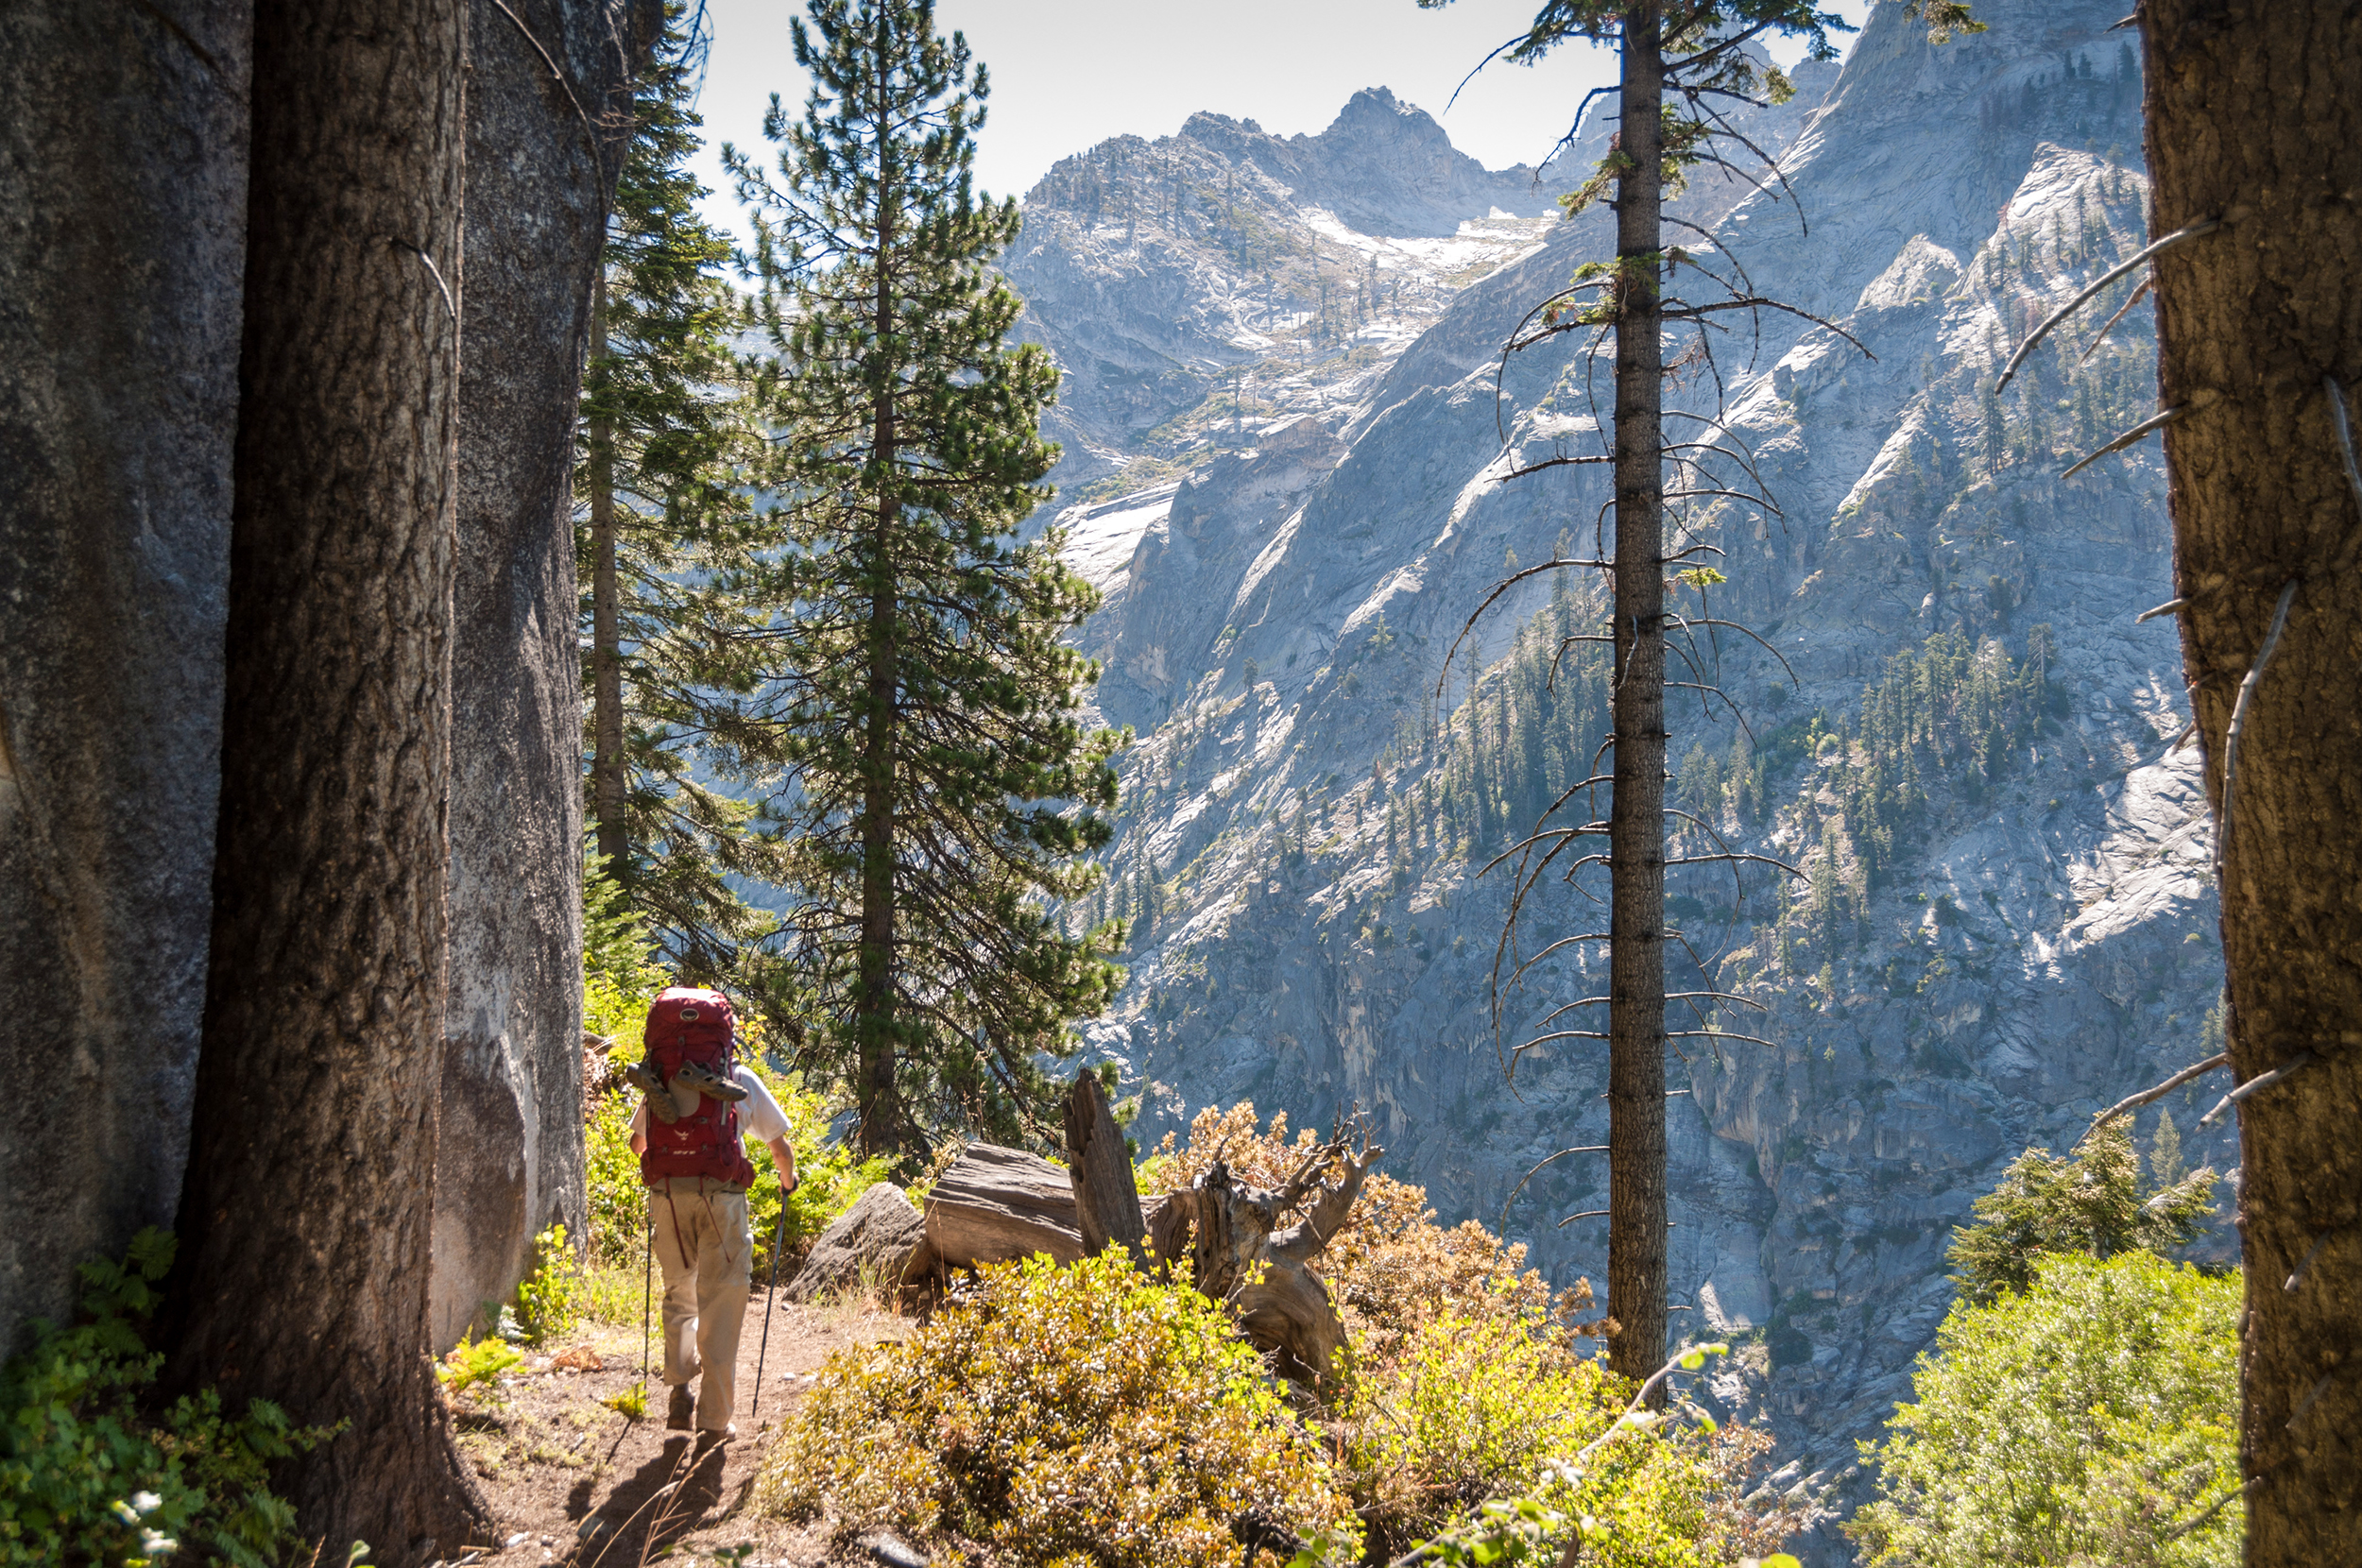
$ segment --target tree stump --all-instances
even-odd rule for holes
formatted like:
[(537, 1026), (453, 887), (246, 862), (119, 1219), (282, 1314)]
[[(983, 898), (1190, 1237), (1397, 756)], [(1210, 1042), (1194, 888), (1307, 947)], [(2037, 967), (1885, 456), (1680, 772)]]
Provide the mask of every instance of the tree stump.
[[(1308, 1266), (1344, 1224), (1370, 1168), (1383, 1152), (1361, 1128), (1358, 1152), (1344, 1134), (1309, 1152), (1296, 1172), (1276, 1191), (1241, 1184), (1220, 1158), (1187, 1189), (1170, 1194), (1154, 1218), (1152, 1243), (1158, 1258), (1176, 1265), (1187, 1252), (1195, 1288), (1230, 1307), (1250, 1343), (1275, 1356), (1279, 1372), (1294, 1381), (1314, 1385), (1331, 1376), (1344, 1329), (1323, 1282)], [(1309, 1199), (1309, 1205), (1295, 1222), (1281, 1229), (1281, 1220)], [(1340, 1168), (1335, 1185), (1322, 1180), (1332, 1164)]]
[(1146, 1262), (1147, 1229), (1129, 1153), (1097, 1076), (1087, 1068), (1079, 1070), (1064, 1108), (1065, 1139), (1070, 1160), (1068, 1172), (1075, 1201), (1076, 1216), (1086, 1255), (1097, 1255), (1113, 1243), (1126, 1248), (1138, 1261)]

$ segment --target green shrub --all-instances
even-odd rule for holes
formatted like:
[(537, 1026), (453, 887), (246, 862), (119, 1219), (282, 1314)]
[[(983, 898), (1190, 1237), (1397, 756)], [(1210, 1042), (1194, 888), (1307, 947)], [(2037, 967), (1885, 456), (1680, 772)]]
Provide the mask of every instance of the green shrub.
[(502, 1375), (523, 1361), (523, 1355), (501, 1337), (492, 1334), (480, 1340), (465, 1335), (436, 1369), (437, 1377), (454, 1395), (497, 1398), (497, 1383)]
[(953, 1532), (1009, 1562), (1135, 1568), (1232, 1567), (1240, 1560), (1230, 1521), (1255, 1509), (1298, 1531), (1358, 1543), (1359, 1527), (1316, 1440), (1291, 1417), (1258, 1356), (1235, 1338), (1228, 1318), (1191, 1288), (1152, 1282), (1117, 1251), (1061, 1270), (1043, 1257), (983, 1270), (978, 1285), (900, 1342), (857, 1347), (833, 1355), (759, 1471), (756, 1497), (767, 1510), (808, 1518), (827, 1508), (844, 1533), (886, 1524), (922, 1538)]
[(154, 1309), (176, 1246), (170, 1234), (148, 1228), (136, 1236), (123, 1264), (102, 1261), (83, 1265), (82, 1323), (62, 1329), (36, 1320), (34, 1347), (0, 1372), (0, 1565), (139, 1564), (184, 1551), (247, 1568), (269, 1568), (302, 1557), (292, 1507), (268, 1490), (268, 1466), (331, 1438), (334, 1428), (298, 1428), (280, 1407), (257, 1398), (236, 1418), (225, 1416), (219, 1392), (210, 1388), (152, 1413), (140, 1409), (141, 1391), (152, 1384), (163, 1356), (145, 1350), (138, 1326)]
[(2230, 1568), (2241, 1559), (2245, 1512), (2238, 1499), (2236, 1325), (2242, 1285), (2134, 1251), (2107, 1260), (2059, 1253), (2040, 1260), (2030, 1290), (2002, 1292), (1992, 1304), (1956, 1304), (1914, 1374), (1916, 1403), (1898, 1406), (1884, 1444), (1862, 1444), (1864, 1458), (1876, 1461), (1878, 1495), (1847, 1527), (1874, 1568), (1969, 1568), (1994, 1562), (2134, 1563), (2159, 1568)]
[(1717, 1564), (1770, 1551), (1794, 1527), (1786, 1510), (1754, 1508), (1737, 1501), (1751, 1464), (1770, 1444), (1757, 1427), (1657, 1434), (1637, 1431), (1601, 1447), (1580, 1483), (1570, 1483), (1551, 1468), (1607, 1432), (1630, 1401), (1634, 1387), (1595, 1360), (1571, 1355), (1562, 1335), (1502, 1318), (1477, 1320), (1447, 1314), (1423, 1323), (1392, 1366), (1361, 1374), (1341, 1411), (1342, 1463), (1355, 1507), (1385, 1558), (1394, 1558), (1489, 1500), (1522, 1497), (1558, 1522), (1537, 1532), (1544, 1552), (1558, 1549), (1574, 1522), (1589, 1520), (1583, 1560), (1607, 1565)]
[(573, 1333), (586, 1316), (589, 1303), (589, 1287), (581, 1263), (569, 1244), (565, 1225), (557, 1222), (533, 1238), (538, 1268), (517, 1287), (516, 1317), (526, 1343), (539, 1345)]
[(2022, 1293), (2032, 1286), (2038, 1262), (2046, 1253), (2078, 1253), (2104, 1258), (2135, 1248), (2158, 1253), (2196, 1239), (2211, 1216), (2216, 1172), (2208, 1166), (2144, 1196), (2137, 1156), (2130, 1141), (2128, 1117), (2093, 1129), (2080, 1148), (2065, 1156), (2054, 1156), (2043, 1148), (2029, 1149), (2008, 1167), (1994, 1190), (1975, 1201), (1972, 1225), (1956, 1230), (1948, 1257), (1964, 1298), (1984, 1304), (2005, 1289)]

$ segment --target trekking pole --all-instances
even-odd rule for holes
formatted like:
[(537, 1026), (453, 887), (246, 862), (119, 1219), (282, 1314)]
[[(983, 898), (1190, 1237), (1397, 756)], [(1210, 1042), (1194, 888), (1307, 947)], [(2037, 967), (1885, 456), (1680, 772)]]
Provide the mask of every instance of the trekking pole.
[(767, 1340), (776, 1291), (779, 1259), (783, 1247), (789, 1189), (782, 1178), (779, 1215), (775, 1239), (769, 1287), (766, 1292), (766, 1303), (763, 1331), (759, 1348), (757, 1378), (749, 1409), (750, 1423), (759, 1415), (760, 1396), (762, 1385), (762, 1371), (767, 1350)]

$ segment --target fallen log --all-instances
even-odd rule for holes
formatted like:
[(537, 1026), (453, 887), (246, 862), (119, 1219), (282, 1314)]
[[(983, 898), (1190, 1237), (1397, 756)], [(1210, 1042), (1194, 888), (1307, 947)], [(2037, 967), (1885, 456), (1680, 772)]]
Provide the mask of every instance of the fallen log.
[(973, 1143), (935, 1183), (925, 1208), (925, 1233), (936, 1257), (950, 1268), (969, 1268), (1046, 1253), (1061, 1264), (1071, 1264), (1086, 1255), (1074, 1192), (1067, 1172), (1046, 1160), (1022, 1150)]

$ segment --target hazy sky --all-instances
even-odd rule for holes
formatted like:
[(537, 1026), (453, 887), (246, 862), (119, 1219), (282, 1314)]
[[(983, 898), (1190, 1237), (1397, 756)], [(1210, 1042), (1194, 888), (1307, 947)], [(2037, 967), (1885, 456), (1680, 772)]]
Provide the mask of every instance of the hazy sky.
[[(1613, 78), (1613, 57), (1588, 48), (1566, 47), (1534, 68), (1494, 63), (1468, 84), (1448, 112), (1444, 108), (1469, 71), (1532, 20), (1536, 0), (1461, 0), (1442, 10), (1421, 10), (1410, 0), (936, 0), (938, 28), (963, 31), (992, 77), (988, 122), (978, 139), (978, 183), (990, 193), (1021, 195), (1057, 160), (1116, 134), (1169, 135), (1198, 110), (1254, 119), (1274, 134), (1318, 133), (1356, 90), (1379, 85), (1437, 115), (1456, 145), (1491, 168), (1538, 161), (1549, 152), (1585, 90)], [(798, 111), (807, 87), (792, 58), (787, 21), (801, 9), (792, 0), (708, 0), (714, 42), (700, 105), (710, 143), (698, 169), (714, 194), (705, 206), (710, 220), (738, 227), (715, 149), (725, 140), (766, 153), (760, 122), (772, 92)], [(1870, 0), (1835, 0), (1831, 7), (1859, 25)]]

